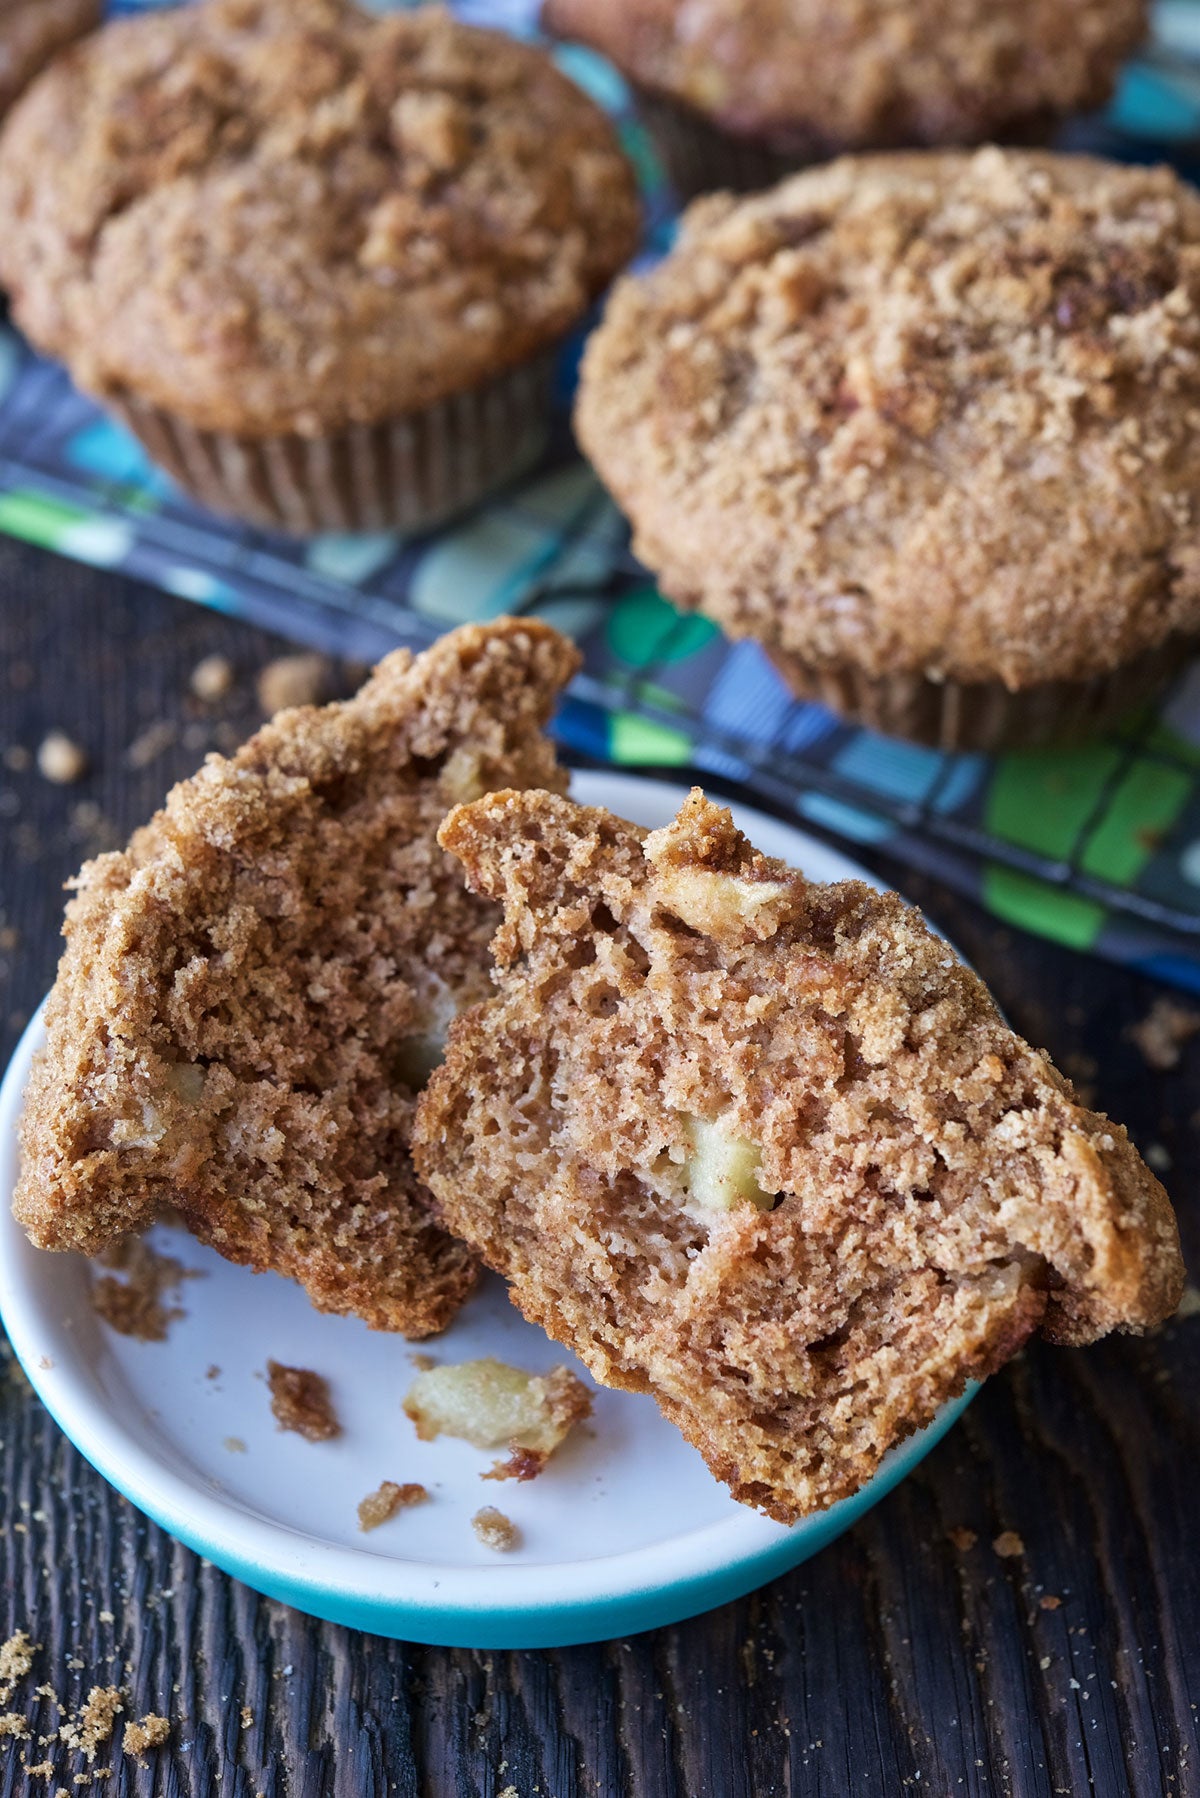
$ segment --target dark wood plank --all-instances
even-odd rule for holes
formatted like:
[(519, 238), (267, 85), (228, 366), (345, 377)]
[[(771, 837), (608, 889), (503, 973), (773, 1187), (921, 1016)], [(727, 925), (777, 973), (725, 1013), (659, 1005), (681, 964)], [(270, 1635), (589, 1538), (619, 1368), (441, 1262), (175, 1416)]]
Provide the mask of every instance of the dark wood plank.
[[(339, 1792), (408, 1798), (610, 1798), (845, 1798), (849, 1794), (1182, 1796), (1200, 1791), (1196, 1708), (1200, 1701), (1200, 1320), (1173, 1323), (1151, 1341), (1118, 1340), (1084, 1352), (1034, 1347), (987, 1387), (956, 1431), (901, 1488), (824, 1554), (758, 1594), (707, 1617), (627, 1641), (538, 1654), (476, 1654), (391, 1643), (317, 1623), (253, 1594), (173, 1543), (89, 1470), (17, 1377), (0, 1380), (0, 1631), (24, 1627), (41, 1646), (35, 1674), (74, 1707), (93, 1683), (127, 1683), (133, 1712), (169, 1715), (172, 1740), (141, 1769), (117, 1747), (100, 1751), (108, 1794), (313, 1798)], [(92, 849), (122, 840), (207, 748), (235, 741), (257, 721), (252, 672), (284, 646), (258, 632), (118, 581), (0, 542), (0, 753), (62, 727), (87, 748), (92, 770), (70, 787), (0, 764), (0, 927), (19, 934), (0, 954), (0, 1037), (5, 1054), (53, 975), (63, 881)], [(988, 977), (1015, 1024), (1072, 1069), (1091, 1072), (1099, 1102), (1168, 1154), (1191, 1267), (1200, 1267), (1200, 1208), (1196, 1196), (1200, 1044), (1168, 1075), (1153, 1073), (1124, 1033), (1156, 996), (1149, 982), (1001, 929), (974, 906), (912, 878), (901, 879)], [(0, 1795), (68, 1788), (87, 1763), (57, 1747), (54, 1780), (29, 1779), (14, 1744), (0, 1742)], [(190, 668), (213, 651), (229, 655), (240, 675), (230, 699), (206, 709), (187, 693)], [(129, 744), (158, 724), (158, 752), (131, 766)], [(1024, 1552), (1004, 1559), (991, 1546), (1003, 1530), (1017, 1532)], [(59, 1718), (43, 1700), (35, 1727), (47, 1734)]]

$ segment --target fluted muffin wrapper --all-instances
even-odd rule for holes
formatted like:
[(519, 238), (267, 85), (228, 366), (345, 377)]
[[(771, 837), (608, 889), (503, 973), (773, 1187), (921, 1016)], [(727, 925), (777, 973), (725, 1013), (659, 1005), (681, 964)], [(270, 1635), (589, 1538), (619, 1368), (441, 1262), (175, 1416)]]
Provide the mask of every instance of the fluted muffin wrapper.
[(818, 702), (850, 721), (887, 735), (922, 743), (944, 751), (989, 753), (1081, 743), (1116, 725), (1167, 685), (1196, 650), (1198, 642), (1176, 635), (1113, 670), (1082, 679), (1048, 681), (1013, 692), (1002, 681), (966, 682), (932, 679), (921, 674), (901, 671), (879, 677), (853, 667), (817, 667), (783, 651), (767, 650), (772, 661), (797, 697)]
[(140, 441), (151, 458), (191, 497), (209, 509), (264, 528), (303, 536), (326, 531), (396, 530), (409, 533), (430, 529), (463, 511), (531, 466), (546, 445), (557, 346), (484, 385), (453, 395), (399, 418), (371, 425), (353, 425), (323, 436), (286, 435), (259, 437), (198, 429), (172, 413), (128, 395), (109, 400), (109, 406)]
[(749, 193), (773, 185), (786, 175), (821, 159), (815, 145), (810, 152), (783, 152), (759, 140), (730, 133), (687, 104), (639, 86), (635, 90), (639, 115), (645, 124), (673, 188), (683, 201), (720, 188)]
[[(798, 127), (794, 145), (786, 149), (763, 139), (729, 132), (692, 106), (662, 93), (635, 85), (638, 109), (676, 193), (684, 200), (722, 189), (748, 194), (774, 185), (786, 176), (844, 153), (863, 153), (864, 145), (832, 143), (814, 133), (807, 141)], [(1039, 147), (1049, 144), (1061, 120), (1050, 109), (1044, 109), (1012, 122), (1002, 133), (982, 133), (979, 139), (1024, 147)]]

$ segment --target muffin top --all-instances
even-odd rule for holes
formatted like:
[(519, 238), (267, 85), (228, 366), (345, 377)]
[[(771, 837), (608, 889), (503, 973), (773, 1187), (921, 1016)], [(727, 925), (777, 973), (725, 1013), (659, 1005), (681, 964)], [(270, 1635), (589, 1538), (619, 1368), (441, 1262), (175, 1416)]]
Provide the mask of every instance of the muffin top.
[(604, 115), (535, 48), (454, 22), (440, 6), (377, 19), (344, 0), (207, 0), (207, 4), (117, 22), (67, 55), (25, 95), (0, 138), (0, 279), (10, 290), (17, 320), (39, 346), (66, 359), (79, 383), (102, 396), (131, 392), (205, 429), (318, 435), (351, 422), (391, 418), (492, 378), (568, 330), (637, 244), (638, 213), (632, 172)]
[(57, 51), (99, 24), (102, 10), (101, 0), (0, 0), (0, 115), (4, 114), (33, 77)]
[(715, 195), (689, 209), (676, 250), (647, 277), (621, 282), (586, 354), (576, 423), (584, 447), (635, 526), (636, 548), (674, 599), (707, 610), (730, 630), (820, 665), (1025, 685), (1098, 673), (1200, 622), (1200, 196), (1169, 171), (989, 148), (972, 155), (945, 153), (842, 160), (742, 202)]
[(677, 97), (735, 133), (766, 137), (783, 149), (861, 149), (976, 142), (1056, 113), (1099, 105), (1108, 96), (1116, 68), (1146, 31), (1146, 0), (839, 0), (832, 6), (825, 0), (543, 0), (543, 20), (549, 30), (600, 48), (628, 75), (647, 88)]

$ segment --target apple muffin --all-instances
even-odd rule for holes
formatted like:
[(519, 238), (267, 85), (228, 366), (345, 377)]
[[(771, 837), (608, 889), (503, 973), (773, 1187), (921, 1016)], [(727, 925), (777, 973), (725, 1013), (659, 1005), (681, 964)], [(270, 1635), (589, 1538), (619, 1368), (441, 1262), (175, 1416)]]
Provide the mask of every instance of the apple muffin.
[(1110, 96), (1120, 65), (1147, 31), (1147, 0), (834, 0), (601, 0), (543, 0), (542, 23), (556, 35), (584, 42), (606, 54), (629, 79), (676, 187), (687, 197), (722, 186), (745, 190), (764, 186), (805, 164), (849, 151), (1041, 141), (1068, 114), (1101, 106)]
[(586, 354), (575, 422), (582, 445), (633, 524), (635, 548), (676, 603), (705, 611), (734, 636), (760, 640), (796, 693), (882, 731), (952, 748), (993, 750), (1081, 738), (1118, 720), (1178, 672), (1200, 635), (1200, 194), (1168, 169), (1123, 167), (1096, 159), (993, 149), (840, 160), (741, 202), (717, 195), (688, 211), (676, 249), (655, 269), (618, 286)]
[(755, 852), (724, 812), (695, 791), (671, 825), (650, 835), (608, 814), (544, 793), (498, 793), (450, 813), (439, 839), (462, 860), (473, 890), (505, 907), (495, 946), (498, 994), (460, 1015), (419, 1106), (412, 1153), (448, 1227), (509, 1281), (515, 1302), (607, 1384), (650, 1393), (738, 1498), (788, 1523), (856, 1491), (895, 1444), (931, 1421), (942, 1405), (1011, 1357), (1034, 1332), (1071, 1345), (1154, 1326), (1177, 1305), (1183, 1282), (1177, 1230), (1168, 1199), (1119, 1126), (1081, 1106), (1066, 1079), (1004, 1024), (985, 988), (910, 906), (855, 881), (822, 886)]
[(0, 145), (0, 271), (21, 329), (140, 437), (151, 456), (203, 505), (297, 534), (330, 529), (426, 529), (524, 471), (547, 440), (555, 363), (563, 342), (637, 245), (640, 225), (635, 179), (609, 118), (535, 45), (458, 21), (441, 5), (377, 15), (345, 0), (208, 0), (115, 20), (39, 78), (11, 114)]

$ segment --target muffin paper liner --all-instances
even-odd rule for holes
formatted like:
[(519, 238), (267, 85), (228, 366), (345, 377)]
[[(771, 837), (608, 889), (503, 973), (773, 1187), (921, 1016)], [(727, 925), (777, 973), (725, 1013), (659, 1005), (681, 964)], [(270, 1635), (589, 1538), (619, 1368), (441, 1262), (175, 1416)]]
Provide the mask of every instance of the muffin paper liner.
[(732, 135), (686, 104), (641, 87), (635, 87), (637, 109), (652, 138), (674, 189), (683, 200), (721, 188), (747, 193), (773, 185), (787, 175), (821, 158), (815, 145), (808, 151), (782, 152), (759, 140)]
[[(806, 143), (800, 135), (792, 149), (782, 149), (760, 139), (729, 133), (690, 105), (664, 94), (635, 85), (636, 107), (652, 138), (673, 188), (684, 201), (721, 188), (744, 193), (765, 189), (799, 170), (834, 158), (845, 150), (865, 153), (863, 146), (839, 145), (814, 136)], [(1010, 146), (1033, 148), (1049, 145), (1061, 120), (1050, 109), (1043, 109), (1012, 121), (999, 133), (985, 134), (973, 142), (994, 141)]]
[(187, 494), (209, 509), (266, 528), (304, 535), (327, 531), (426, 530), (462, 511), (524, 471), (542, 453), (548, 434), (557, 347), (479, 387), (455, 394), (402, 417), (374, 425), (353, 425), (326, 436), (252, 437), (197, 429), (169, 412), (127, 395), (108, 401), (110, 408), (136, 436), (151, 457)]
[(906, 673), (876, 676), (851, 668), (816, 668), (787, 653), (768, 650), (771, 660), (798, 698), (817, 701), (846, 718), (880, 733), (934, 746), (943, 751), (995, 752), (1083, 742), (1117, 723), (1174, 678), (1197, 648), (1197, 642), (1177, 635), (1115, 669), (1086, 679), (1050, 681), (1013, 692), (1000, 681), (965, 683)]

